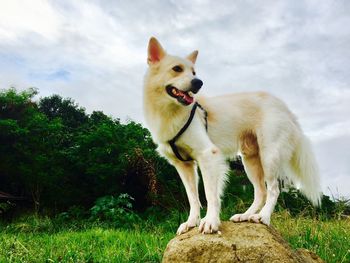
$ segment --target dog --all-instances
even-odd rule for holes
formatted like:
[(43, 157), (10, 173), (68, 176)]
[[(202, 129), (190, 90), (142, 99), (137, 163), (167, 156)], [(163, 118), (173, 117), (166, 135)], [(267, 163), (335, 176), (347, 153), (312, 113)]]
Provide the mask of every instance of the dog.
[[(179, 226), (176, 234), (181, 234), (199, 225), (199, 231), (206, 234), (218, 232), (220, 225), (221, 198), (226, 180), (227, 165), (226, 160), (238, 154), (241, 155), (246, 174), (254, 187), (254, 201), (246, 212), (232, 215), (230, 220), (234, 222), (249, 221), (268, 225), (280, 192), (278, 178), (292, 183), (315, 205), (319, 205), (321, 198), (320, 182), (317, 165), (309, 141), (303, 133), (294, 115), (281, 100), (265, 92), (246, 92), (214, 97), (198, 96), (203, 83), (197, 76), (195, 67), (198, 51), (194, 51), (184, 58), (168, 54), (156, 38), (151, 37), (148, 46), (148, 68), (144, 80), (143, 103), (145, 120), (154, 141), (158, 146), (157, 151), (175, 167), (184, 185), (189, 200), (190, 208), (188, 220)], [(200, 219), (200, 210), (201, 206), (198, 193), (198, 183), (197, 164), (201, 171), (207, 203), (207, 212), (204, 218)]]

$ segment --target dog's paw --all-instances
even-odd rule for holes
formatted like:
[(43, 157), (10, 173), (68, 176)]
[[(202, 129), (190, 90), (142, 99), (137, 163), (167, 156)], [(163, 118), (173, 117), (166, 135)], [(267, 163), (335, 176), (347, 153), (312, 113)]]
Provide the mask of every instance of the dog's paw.
[(208, 218), (204, 217), (201, 221), (199, 227), (199, 232), (200, 232), (204, 234), (209, 234), (218, 232), (220, 224), (220, 219), (218, 218)]
[(270, 216), (263, 215), (259, 213), (260, 214), (254, 214), (250, 216), (249, 216), (248, 220), (251, 222), (260, 223), (262, 223), (266, 225), (270, 225)]
[(176, 231), (177, 235), (180, 235), (187, 232), (191, 229), (195, 227), (196, 225), (197, 224), (189, 223), (188, 221), (183, 223), (178, 227), (177, 233)]
[(243, 214), (237, 214), (233, 215), (230, 219), (230, 221), (237, 222), (238, 222), (248, 221), (250, 215), (249, 214), (245, 214), (245, 213)]

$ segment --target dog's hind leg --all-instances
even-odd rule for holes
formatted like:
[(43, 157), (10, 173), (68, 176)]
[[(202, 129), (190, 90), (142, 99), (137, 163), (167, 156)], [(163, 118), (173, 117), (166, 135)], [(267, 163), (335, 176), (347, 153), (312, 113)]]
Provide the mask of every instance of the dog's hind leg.
[(236, 222), (247, 221), (250, 216), (258, 212), (263, 206), (265, 202), (266, 196), (266, 188), (264, 180), (264, 174), (259, 155), (258, 152), (252, 156), (243, 155), (242, 159), (246, 173), (250, 181), (254, 187), (254, 200), (250, 207), (249, 207), (247, 211), (242, 214), (236, 214), (231, 217), (230, 220)]
[(254, 200), (252, 204), (246, 212), (242, 214), (236, 214), (230, 218), (231, 221), (238, 222), (243, 221), (247, 221), (250, 216), (256, 213), (261, 209), (265, 202), (266, 194), (266, 189), (264, 179), (264, 172), (262, 167), (261, 162), (259, 151), (259, 147), (256, 135), (251, 132), (246, 132), (241, 135), (240, 140), (240, 150), (242, 154), (242, 159), (246, 173), (249, 179), (254, 187)]
[(280, 171), (280, 158), (278, 154), (275, 155), (266, 155), (265, 158), (262, 158), (262, 165), (264, 170), (265, 180), (267, 187), (267, 193), (266, 202), (264, 206), (259, 213), (251, 215), (248, 220), (258, 223), (261, 222), (269, 226), (271, 215), (277, 202), (278, 197), (280, 192), (279, 188), (278, 179)]
[(181, 224), (177, 230), (177, 234), (179, 235), (186, 232), (199, 224), (200, 216), (200, 206), (201, 208), (198, 192), (198, 181), (197, 166), (195, 162), (183, 162), (177, 161), (173, 164), (177, 170), (184, 185), (188, 198), (190, 206), (190, 213), (187, 221)]

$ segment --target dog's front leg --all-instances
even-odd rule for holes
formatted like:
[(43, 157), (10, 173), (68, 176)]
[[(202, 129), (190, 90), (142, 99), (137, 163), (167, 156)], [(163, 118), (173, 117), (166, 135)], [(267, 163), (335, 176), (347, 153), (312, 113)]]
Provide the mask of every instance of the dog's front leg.
[(199, 224), (200, 216), (200, 206), (201, 208), (198, 192), (198, 181), (197, 166), (194, 161), (188, 162), (184, 162), (176, 161), (173, 165), (175, 166), (185, 187), (189, 202), (190, 206), (190, 213), (187, 221), (181, 224), (177, 230), (177, 234), (179, 235), (186, 232)]
[(198, 155), (197, 159), (200, 167), (204, 184), (205, 191), (207, 202), (207, 213), (205, 217), (200, 221), (199, 231), (203, 233), (214, 233), (219, 230), (220, 222), (221, 195), (223, 191), (226, 173), (226, 167), (224, 159), (218, 148), (212, 146)]

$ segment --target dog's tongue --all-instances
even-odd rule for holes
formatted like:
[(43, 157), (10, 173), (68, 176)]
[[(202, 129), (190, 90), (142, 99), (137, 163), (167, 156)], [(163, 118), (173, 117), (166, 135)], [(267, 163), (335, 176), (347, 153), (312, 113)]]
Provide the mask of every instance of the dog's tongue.
[(187, 104), (191, 104), (193, 101), (193, 97), (189, 96), (187, 93), (181, 92), (180, 92), (183, 99)]

